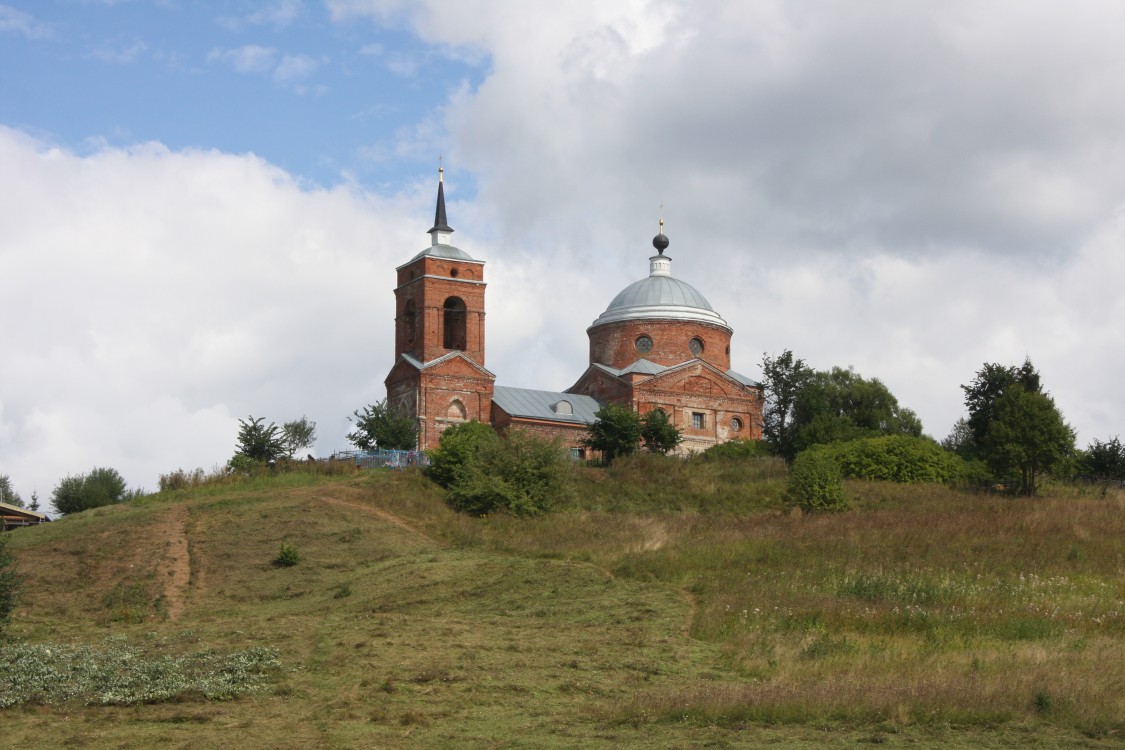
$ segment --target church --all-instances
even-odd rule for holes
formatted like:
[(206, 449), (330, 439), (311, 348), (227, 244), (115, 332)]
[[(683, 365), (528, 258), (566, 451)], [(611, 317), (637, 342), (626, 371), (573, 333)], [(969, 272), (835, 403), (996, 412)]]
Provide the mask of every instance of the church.
[(730, 368), (732, 329), (697, 289), (673, 276), (661, 219), (659, 234), (651, 241), (657, 253), (649, 258), (649, 275), (625, 287), (589, 327), (589, 365), (570, 388), (556, 392), (495, 385), (495, 375), (485, 367), (485, 263), (451, 244), (452, 229), (448, 223), (440, 168), (436, 208), (430, 246), (396, 269), (395, 361), (385, 381), (388, 407), (416, 418), (420, 450), (435, 448), (444, 428), (470, 419), (490, 424), (501, 433), (518, 428), (563, 441), (577, 458), (584, 456), (580, 443), (600, 407), (613, 402), (641, 413), (662, 409), (684, 436), (679, 452), (697, 452), (731, 439), (761, 439), (762, 395), (761, 385)]

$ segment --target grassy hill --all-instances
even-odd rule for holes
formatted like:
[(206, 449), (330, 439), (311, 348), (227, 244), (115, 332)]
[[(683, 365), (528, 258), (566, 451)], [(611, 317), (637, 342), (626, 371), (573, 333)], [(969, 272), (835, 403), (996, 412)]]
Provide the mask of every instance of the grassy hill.
[[(43, 689), (0, 711), (5, 747), (345, 748), (812, 747), (875, 744), (917, 747), (1114, 747), (1125, 737), (1125, 497), (1075, 493), (1031, 501), (959, 494), (939, 487), (851, 484), (855, 510), (832, 517), (788, 512), (782, 501), (784, 468), (770, 461), (730, 464), (639, 459), (610, 470), (576, 469), (571, 509), (539, 518), (465, 518), (447, 510), (437, 489), (417, 474), (380, 472), (354, 476), (284, 475), (168, 493), (75, 515), (10, 537), (26, 583), (8, 638), (29, 657), (0, 677), (0, 702), (16, 694), (14, 672), (46, 669), (49, 684), (69, 684), (76, 659), (96, 662), (115, 687), (56, 700)], [(182, 668), (195, 675), (168, 700), (134, 705), (99, 705), (140, 685), (168, 680)], [(284, 543), (297, 548), (301, 562), (290, 568), (271, 563)], [(208, 700), (243, 678), (259, 687), (224, 700)]]

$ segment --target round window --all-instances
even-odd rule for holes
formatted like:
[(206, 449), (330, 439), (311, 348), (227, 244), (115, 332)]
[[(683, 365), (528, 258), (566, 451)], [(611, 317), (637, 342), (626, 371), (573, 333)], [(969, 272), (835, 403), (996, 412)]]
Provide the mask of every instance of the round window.
[(642, 354), (650, 352), (653, 346), (653, 342), (651, 338), (646, 335), (642, 335), (637, 338), (635, 342), (635, 349)]
[(459, 274), (459, 270), (455, 268), (450, 271), (451, 278), (452, 277), (456, 278)]
[(730, 423), (732, 431), (737, 432), (741, 431), (743, 426), (742, 420), (738, 417), (733, 417)]
[(695, 337), (689, 341), (689, 348), (692, 354), (698, 357), (704, 352), (704, 344), (701, 338)]

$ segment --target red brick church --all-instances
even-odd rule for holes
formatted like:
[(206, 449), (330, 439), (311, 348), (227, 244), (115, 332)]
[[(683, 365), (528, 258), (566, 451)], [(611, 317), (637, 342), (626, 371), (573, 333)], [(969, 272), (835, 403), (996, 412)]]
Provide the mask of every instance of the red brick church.
[(576, 450), (596, 412), (606, 402), (625, 405), (641, 414), (661, 408), (684, 435), (680, 451), (699, 451), (726, 440), (761, 438), (761, 385), (729, 368), (732, 329), (695, 288), (671, 275), (671, 258), (663, 254), (670, 242), (662, 231), (651, 241), (658, 254), (649, 258), (650, 275), (625, 287), (588, 329), (589, 365), (573, 386), (560, 393), (495, 385), (495, 375), (485, 367), (485, 264), (449, 243), (453, 230), (448, 224), (440, 169), (437, 202), (430, 246), (396, 269), (395, 363), (386, 379), (388, 406), (417, 417), (420, 449), (436, 447), (441, 432), (449, 425), (471, 420), (490, 423), (501, 433), (515, 427), (557, 437)]

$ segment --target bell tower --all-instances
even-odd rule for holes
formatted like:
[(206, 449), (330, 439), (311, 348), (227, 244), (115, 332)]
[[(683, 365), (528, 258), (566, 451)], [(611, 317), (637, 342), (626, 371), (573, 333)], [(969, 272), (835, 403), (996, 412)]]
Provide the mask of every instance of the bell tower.
[(443, 168), (439, 168), (439, 179), (434, 225), (428, 232), (431, 238), (430, 246), (396, 269), (395, 364), (387, 378), (388, 405), (416, 417), (419, 422), (419, 448), (434, 448), (441, 431), (450, 423), (475, 419), (487, 423), (490, 417), (494, 376), (485, 369), (485, 299), (484, 264), (450, 243), (453, 230), (448, 224), (444, 193)]

